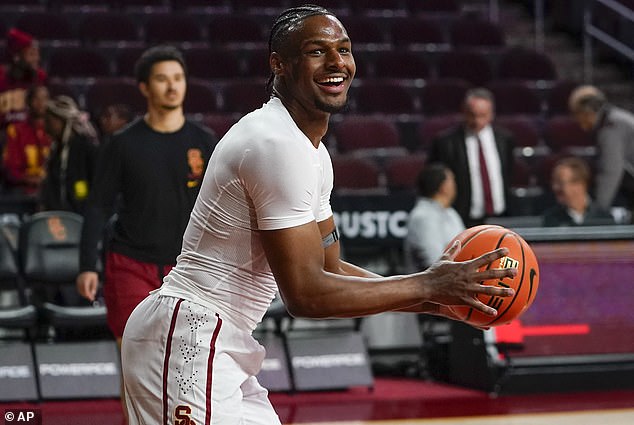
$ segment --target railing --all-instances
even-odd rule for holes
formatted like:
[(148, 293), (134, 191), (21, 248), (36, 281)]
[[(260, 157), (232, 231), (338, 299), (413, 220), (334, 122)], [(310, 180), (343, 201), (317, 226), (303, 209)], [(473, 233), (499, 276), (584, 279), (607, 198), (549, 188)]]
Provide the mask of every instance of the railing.
[(584, 78), (586, 82), (592, 82), (593, 77), (592, 73), (593, 69), (593, 41), (597, 40), (630, 60), (634, 63), (634, 49), (627, 45), (622, 41), (604, 31), (593, 24), (594, 7), (599, 4), (618, 14), (620, 18), (626, 20), (634, 26), (634, 11), (613, 0), (588, 0), (585, 5), (584, 14), (583, 36), (584, 56)]

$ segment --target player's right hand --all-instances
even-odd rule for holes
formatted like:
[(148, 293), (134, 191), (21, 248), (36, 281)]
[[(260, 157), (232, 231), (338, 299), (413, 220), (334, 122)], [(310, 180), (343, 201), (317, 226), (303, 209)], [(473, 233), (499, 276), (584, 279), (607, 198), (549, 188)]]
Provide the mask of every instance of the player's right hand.
[(98, 286), (99, 282), (99, 277), (97, 272), (86, 271), (79, 274), (76, 280), (76, 286), (79, 294), (90, 301), (95, 301)]
[(508, 251), (505, 247), (489, 252), (471, 260), (460, 262), (453, 261), (460, 249), (460, 244), (458, 241), (450, 247), (440, 260), (428, 268), (423, 274), (427, 276), (427, 285), (430, 292), (427, 301), (448, 306), (462, 305), (471, 307), (487, 315), (495, 316), (498, 311), (478, 300), (477, 295), (482, 294), (492, 296), (508, 297), (514, 294), (513, 289), (482, 284), (486, 280), (493, 279), (512, 278), (517, 273), (517, 269), (490, 269), (480, 270), (486, 265), (506, 255)]

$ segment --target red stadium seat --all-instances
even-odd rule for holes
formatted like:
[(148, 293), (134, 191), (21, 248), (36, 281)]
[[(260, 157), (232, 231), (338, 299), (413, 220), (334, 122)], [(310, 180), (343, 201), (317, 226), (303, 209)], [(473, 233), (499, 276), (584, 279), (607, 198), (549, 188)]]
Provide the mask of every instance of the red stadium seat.
[(546, 142), (554, 152), (560, 153), (563, 152), (571, 152), (580, 148), (591, 148), (595, 146), (594, 141), (590, 133), (582, 130), (571, 116), (556, 116), (548, 119), (545, 124), (544, 135)]
[(107, 57), (102, 54), (100, 50), (87, 47), (71, 47), (66, 46), (54, 48), (51, 53), (48, 59), (48, 72), (52, 77), (71, 78), (86, 78), (107, 76), (111, 75), (111, 69), (110, 62)]
[(580, 83), (568, 80), (557, 80), (554, 84), (548, 91), (547, 96), (547, 112), (549, 116), (562, 115), (568, 115), (569, 113), (568, 101), (571, 93)]
[(98, 78), (86, 90), (85, 97), (86, 107), (92, 116), (96, 116), (105, 107), (112, 104), (121, 103), (129, 105), (132, 110), (135, 114), (140, 114), (146, 110), (147, 104), (145, 99), (140, 92), (134, 79), (127, 78)]
[(418, 139), (418, 148), (424, 152), (426, 152), (429, 148), (433, 139), (441, 132), (461, 123), (463, 118), (461, 114), (448, 114), (446, 115), (440, 115), (434, 116), (424, 119), (422, 123), (419, 124), (417, 133)]
[(218, 139), (222, 138), (232, 125), (236, 123), (237, 121), (236, 117), (230, 114), (214, 113), (216, 114), (208, 114), (204, 115), (202, 121), (204, 125), (213, 130), (216, 135)]
[(437, 76), (440, 78), (457, 78), (465, 80), (474, 85), (484, 85), (492, 79), (493, 75), (492, 67), (489, 61), (483, 54), (473, 51), (452, 50), (441, 54), (436, 66)]
[(420, 153), (413, 155), (397, 156), (389, 159), (384, 166), (387, 184), (390, 191), (409, 191), (415, 193), (417, 189), (416, 184), (417, 177), (425, 165), (427, 155)]
[(119, 47), (115, 56), (114, 63), (115, 61), (115, 74), (120, 77), (134, 77), (134, 65), (141, 55), (148, 47), (143, 46), (129, 46), (125, 47)]
[(375, 63), (375, 77), (380, 78), (405, 79), (427, 79), (430, 75), (430, 68), (425, 58), (422, 53), (399, 50), (392, 50), (378, 53)]
[(422, 90), (421, 95), (422, 110), (425, 115), (439, 115), (460, 113), (462, 109), (462, 104), (466, 93), (471, 85), (466, 81), (461, 79), (441, 78), (443, 79), (428, 80)]
[(345, 155), (333, 155), (332, 162), (335, 179), (334, 182), (334, 188), (335, 192), (350, 191), (385, 191), (385, 187), (382, 185), (380, 169), (375, 162), (368, 158)]
[(424, 47), (436, 50), (448, 47), (448, 42), (443, 31), (437, 22), (430, 19), (411, 17), (399, 19), (393, 20), (390, 29), (392, 42), (395, 48), (415, 48)]
[(152, 44), (174, 42), (203, 42), (201, 27), (195, 17), (187, 14), (161, 13), (153, 13), (148, 15), (147, 19), (144, 26), (145, 30), (145, 38), (147, 42)]
[(357, 112), (362, 113), (404, 114), (414, 114), (418, 112), (418, 108), (416, 96), (412, 89), (398, 82), (394, 82), (378, 80), (364, 80), (362, 84), (351, 91), (351, 96), (354, 98)]
[(122, 13), (110, 12), (112, 13), (90, 13), (83, 15), (79, 24), (79, 36), (84, 43), (125, 42), (138, 42), (140, 38), (138, 26), (129, 16)]
[(189, 79), (187, 83), (187, 91), (183, 106), (184, 112), (188, 114), (207, 114), (217, 112), (218, 110), (217, 94), (213, 87), (210, 83), (200, 80)]
[(266, 93), (264, 80), (259, 79), (254, 80), (242, 81), (232, 81), (225, 86), (223, 92), (223, 104), (222, 111), (226, 113), (247, 113), (259, 108), (269, 99), (269, 95)]
[(15, 27), (32, 35), (41, 42), (62, 41), (74, 41), (78, 42), (69, 19), (66, 15), (52, 12), (27, 12), (19, 15), (15, 23)]
[[(237, 56), (231, 50), (219, 47), (192, 47), (194, 48), (183, 49), (183, 53), (187, 67), (189, 76), (202, 79), (218, 79), (216, 78), (227, 79), (236, 78), (241, 76), (241, 71), (240, 62)], [(222, 60), (222, 66), (218, 66), (218, 60)]]
[(542, 112), (543, 108), (541, 99), (534, 89), (531, 88), (522, 82), (516, 81), (496, 81), (488, 82), (487, 86), (493, 94), (495, 101), (495, 109), (496, 115), (504, 115), (525, 114), (539, 116)]
[(211, 20), (207, 26), (209, 42), (213, 44), (247, 43), (264, 46), (267, 38), (260, 23), (253, 17), (245, 15), (225, 15), (218, 16)]
[(395, 123), (384, 118), (386, 117), (352, 115), (347, 115), (341, 122), (337, 123), (334, 129), (334, 134), (337, 144), (337, 149), (339, 153), (359, 152), (364, 151), (371, 154), (376, 154), (398, 152), (404, 152), (404, 147), (400, 145), (399, 132)]
[(495, 124), (509, 131), (514, 137), (517, 147), (536, 147), (540, 145), (542, 141), (538, 121), (536, 118), (523, 115), (509, 115), (507, 116), (498, 116), (495, 120)]
[(474, 47), (497, 48), (503, 47), (505, 43), (504, 33), (501, 27), (495, 23), (477, 18), (465, 17), (454, 21), (450, 28), (450, 37), (451, 43), (454, 48)]
[(522, 48), (514, 48), (505, 52), (500, 58), (497, 71), (497, 75), (499, 79), (527, 80), (529, 81), (546, 80), (555, 80), (558, 76), (553, 62), (548, 55), (530, 49)]

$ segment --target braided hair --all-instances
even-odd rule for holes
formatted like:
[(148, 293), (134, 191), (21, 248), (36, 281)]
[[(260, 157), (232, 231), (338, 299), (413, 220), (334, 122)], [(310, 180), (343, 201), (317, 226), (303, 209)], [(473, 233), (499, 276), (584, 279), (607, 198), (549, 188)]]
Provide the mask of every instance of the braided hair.
[[(269, 49), (269, 55), (274, 51), (278, 51), (286, 40), (289, 34), (295, 29), (297, 24), (312, 16), (321, 15), (329, 15), (334, 16), (334, 14), (323, 7), (312, 4), (305, 4), (300, 6), (290, 8), (281, 13), (275, 21), (271, 29), (268, 43)], [(266, 85), (267, 94), (272, 95), (273, 91), (273, 84), (275, 75), (272, 71)]]

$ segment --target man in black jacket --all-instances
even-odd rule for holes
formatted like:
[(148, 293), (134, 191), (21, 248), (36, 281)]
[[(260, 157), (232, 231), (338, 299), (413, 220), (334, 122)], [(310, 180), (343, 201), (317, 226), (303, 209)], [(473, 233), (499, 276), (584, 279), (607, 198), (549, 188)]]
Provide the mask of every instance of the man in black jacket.
[(467, 227), (483, 223), (487, 217), (504, 215), (508, 212), (510, 182), (513, 166), (513, 156), (514, 140), (509, 133), (492, 125), (494, 117), (494, 97), (488, 89), (476, 88), (468, 91), (463, 102), (464, 123), (443, 132), (433, 140), (428, 161), (445, 163), (454, 173), (457, 186), (457, 196), (453, 205), (460, 215)]

